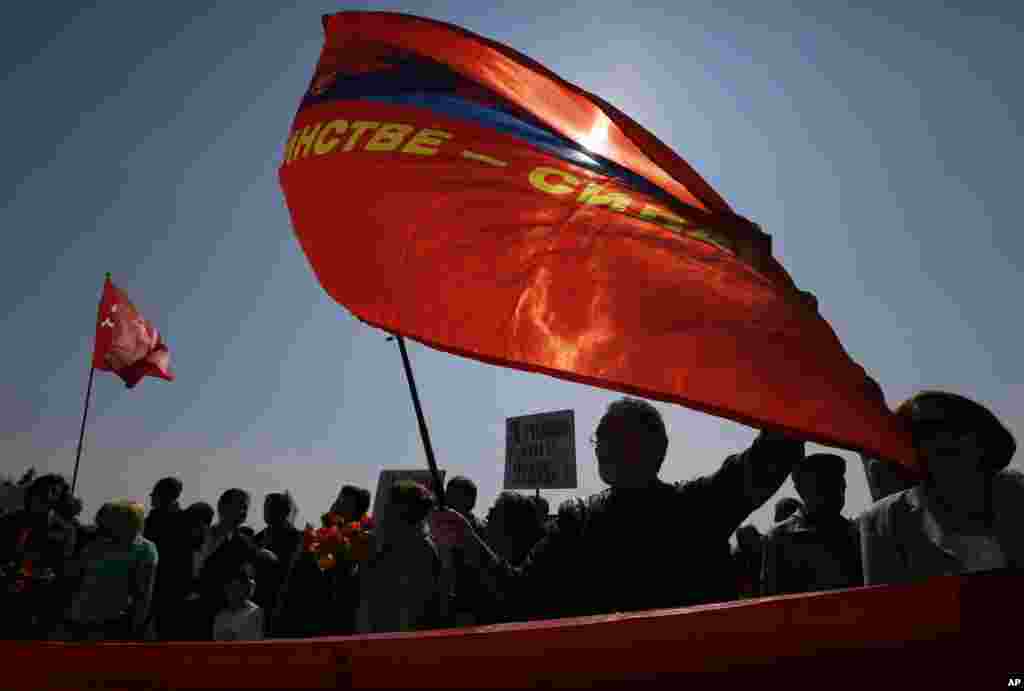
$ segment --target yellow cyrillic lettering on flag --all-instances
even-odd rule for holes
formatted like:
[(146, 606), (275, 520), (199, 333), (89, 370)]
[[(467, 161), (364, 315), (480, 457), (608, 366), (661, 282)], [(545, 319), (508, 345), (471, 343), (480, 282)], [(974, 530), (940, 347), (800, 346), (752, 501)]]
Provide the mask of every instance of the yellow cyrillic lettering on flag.
[(408, 153), (420, 155), (433, 155), (437, 153), (438, 148), (443, 144), (445, 139), (450, 139), (454, 136), (448, 132), (432, 129), (420, 129), (402, 149), (402, 153)]
[(348, 124), (346, 120), (339, 119), (330, 121), (324, 125), (313, 147), (316, 155), (323, 155), (329, 153), (335, 149), (341, 141), (341, 136), (334, 136), (327, 140), (329, 134), (341, 135), (347, 130)]
[(394, 151), (410, 133), (414, 130), (413, 126), (404, 124), (394, 123), (384, 123), (374, 134), (367, 143), (365, 149), (368, 151)]
[(568, 173), (554, 168), (546, 167), (539, 167), (530, 172), (529, 178), (529, 182), (536, 188), (547, 193), (561, 195), (573, 193), (573, 187), (566, 184), (562, 184), (552, 183), (548, 181), (548, 177), (555, 176), (559, 177), (564, 181), (574, 186), (579, 184), (579, 179)]
[(345, 151), (352, 151), (356, 144), (359, 138), (365, 131), (375, 129), (380, 126), (380, 122), (366, 121), (356, 121), (351, 124), (351, 135), (342, 150)]

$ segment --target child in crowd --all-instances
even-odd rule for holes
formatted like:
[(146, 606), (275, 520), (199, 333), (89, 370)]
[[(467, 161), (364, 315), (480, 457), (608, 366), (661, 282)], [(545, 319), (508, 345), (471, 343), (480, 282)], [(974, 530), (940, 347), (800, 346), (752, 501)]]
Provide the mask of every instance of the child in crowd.
[(254, 567), (248, 562), (242, 564), (229, 578), (224, 587), (226, 606), (214, 617), (213, 638), (218, 641), (249, 641), (262, 640), (264, 628), (263, 619), (263, 610), (251, 600), (255, 591)]

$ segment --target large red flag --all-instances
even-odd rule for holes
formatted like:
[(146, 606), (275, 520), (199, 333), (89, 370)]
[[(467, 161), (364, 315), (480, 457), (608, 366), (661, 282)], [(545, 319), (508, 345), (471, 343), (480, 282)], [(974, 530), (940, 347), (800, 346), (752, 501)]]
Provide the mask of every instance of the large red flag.
[(105, 282), (97, 320), (93, 365), (96, 369), (114, 372), (123, 379), (128, 388), (132, 388), (145, 376), (159, 377), (169, 381), (175, 380), (169, 365), (169, 351), (156, 327), (141, 315), (124, 292), (113, 284), (108, 276)]
[(914, 465), (911, 442), (862, 368), (849, 357), (807, 293), (798, 290), (771, 252), (770, 237), (731, 208), (685, 161), (629, 117), (514, 50), (451, 25), (406, 15), (376, 12), (345, 12), (323, 18), (327, 38), (311, 85), (304, 97), (287, 141), (280, 179), (298, 239), (324, 289), (363, 321), (458, 355), (680, 404), (759, 427), (773, 427), (804, 438)]

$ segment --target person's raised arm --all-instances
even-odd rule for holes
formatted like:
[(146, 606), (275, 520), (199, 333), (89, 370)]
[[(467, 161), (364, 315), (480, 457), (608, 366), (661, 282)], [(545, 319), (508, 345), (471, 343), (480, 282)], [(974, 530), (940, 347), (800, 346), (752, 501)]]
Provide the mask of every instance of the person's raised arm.
[(775, 431), (763, 430), (748, 449), (741, 454), (744, 471), (744, 494), (748, 499), (752, 511), (761, 506), (779, 490), (797, 462), (803, 459), (805, 454), (805, 442)]
[[(572, 556), (579, 545), (577, 530), (583, 521), (581, 512), (560, 512), (559, 525), (537, 543), (520, 564), (513, 565), (493, 551), (483, 538), (474, 531), (471, 524), (455, 511), (443, 510), (432, 513), (432, 533), (440, 543), (463, 548), (467, 564), (479, 570), (483, 584), (502, 609), (522, 609), (528, 601), (537, 611), (529, 613), (536, 615), (547, 613), (551, 608), (544, 601), (544, 596), (549, 596), (567, 577), (573, 562)], [(512, 612), (520, 616), (524, 612)]]
[(711, 475), (695, 480), (691, 485), (708, 493), (707, 506), (716, 508), (722, 520), (721, 524), (713, 527), (727, 537), (732, 534), (748, 516), (761, 506), (779, 490), (797, 462), (804, 457), (804, 442), (781, 433), (763, 430), (746, 451), (728, 457), (717, 471)]

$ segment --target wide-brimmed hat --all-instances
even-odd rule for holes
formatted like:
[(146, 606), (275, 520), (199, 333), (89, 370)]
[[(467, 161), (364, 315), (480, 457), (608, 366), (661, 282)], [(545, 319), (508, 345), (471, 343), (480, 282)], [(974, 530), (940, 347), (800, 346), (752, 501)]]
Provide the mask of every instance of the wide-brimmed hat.
[(937, 404), (943, 412), (943, 416), (953, 425), (970, 429), (978, 434), (980, 443), (984, 449), (983, 466), (994, 472), (1001, 470), (1009, 464), (1016, 450), (1016, 442), (1012, 434), (996, 417), (991, 411), (979, 403), (960, 395), (934, 390), (927, 390), (919, 393), (906, 401), (897, 408), (896, 415), (907, 422), (912, 432), (916, 435), (920, 414), (920, 402), (927, 401)]

